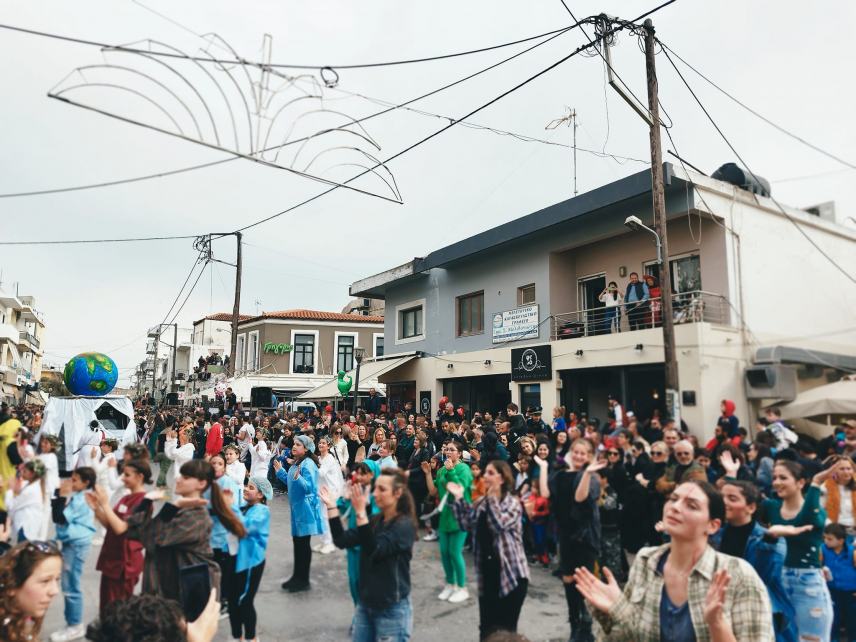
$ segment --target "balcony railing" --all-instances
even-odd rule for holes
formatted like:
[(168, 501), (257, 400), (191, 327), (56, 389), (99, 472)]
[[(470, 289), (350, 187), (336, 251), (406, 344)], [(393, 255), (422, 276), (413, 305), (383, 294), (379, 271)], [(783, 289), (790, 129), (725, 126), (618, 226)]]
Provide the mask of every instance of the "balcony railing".
[[(631, 309), (634, 304), (625, 304), (615, 307), (600, 307), (580, 310), (570, 313), (558, 314), (553, 317), (552, 340), (558, 340), (608, 334), (655, 327), (660, 327), (662, 323), (661, 300), (654, 299), (644, 306), (635, 310)], [(691, 291), (672, 295), (673, 317), (675, 324), (702, 322), (726, 325), (731, 323), (731, 306), (724, 296), (703, 291)]]
[(39, 349), (40, 347), (40, 341), (31, 333), (27, 331), (20, 331), (20, 341), (25, 341), (31, 344), (34, 348)]

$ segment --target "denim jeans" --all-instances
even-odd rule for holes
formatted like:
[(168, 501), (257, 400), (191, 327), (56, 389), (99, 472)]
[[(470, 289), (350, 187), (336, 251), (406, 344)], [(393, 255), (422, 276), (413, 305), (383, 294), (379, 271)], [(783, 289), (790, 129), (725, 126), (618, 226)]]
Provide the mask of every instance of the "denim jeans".
[(618, 331), (617, 325), (616, 320), (617, 322), (618, 306), (604, 307), (604, 313), (601, 332), (605, 334), (613, 333)]
[(353, 631), (352, 638), (353, 642), (405, 642), (410, 639), (412, 631), (412, 604), (409, 596), (385, 609), (374, 609), (358, 603), (353, 619), (352, 627)]
[(795, 610), (795, 620), (799, 636), (813, 637), (822, 642), (830, 642), (833, 617), (833, 611), (831, 597), (827, 586), (820, 569), (812, 568), (808, 569), (785, 567), (782, 574), (783, 578), (783, 587)]
[(61, 585), (64, 596), (64, 612), (66, 623), (71, 627), (82, 623), (83, 615), (83, 596), (81, 588), (81, 579), (85, 563), (91, 544), (89, 540), (66, 542), (62, 543), (62, 557), (63, 563), (62, 568)]

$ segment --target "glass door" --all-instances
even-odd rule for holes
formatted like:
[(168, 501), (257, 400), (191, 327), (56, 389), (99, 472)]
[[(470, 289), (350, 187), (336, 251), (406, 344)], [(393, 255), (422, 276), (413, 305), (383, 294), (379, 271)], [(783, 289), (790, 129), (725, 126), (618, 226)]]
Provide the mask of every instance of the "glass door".
[(607, 332), (609, 328), (604, 328), (604, 312), (605, 304), (599, 300), (599, 296), (606, 289), (606, 275), (598, 275), (584, 278), (579, 280), (579, 292), (580, 310), (583, 311), (581, 320), (585, 325), (585, 336)]

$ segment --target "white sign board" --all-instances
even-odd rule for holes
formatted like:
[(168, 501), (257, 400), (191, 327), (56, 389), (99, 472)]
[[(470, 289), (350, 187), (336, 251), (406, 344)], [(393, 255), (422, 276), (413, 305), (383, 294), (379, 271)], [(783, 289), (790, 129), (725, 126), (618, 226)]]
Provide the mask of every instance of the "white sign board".
[(493, 317), (493, 343), (501, 343), (513, 340), (529, 338), (539, 338), (539, 307), (537, 303), (512, 310), (496, 313)]

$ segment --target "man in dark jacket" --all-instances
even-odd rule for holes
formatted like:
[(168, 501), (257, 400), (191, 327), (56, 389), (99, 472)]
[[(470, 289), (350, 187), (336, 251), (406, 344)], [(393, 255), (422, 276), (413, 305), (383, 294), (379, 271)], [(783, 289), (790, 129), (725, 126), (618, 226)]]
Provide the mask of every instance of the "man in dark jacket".
[(376, 388), (370, 388), (368, 397), (363, 403), (363, 407), (366, 413), (372, 414), (376, 416), (380, 414), (382, 407), (382, 398), (377, 393)]

